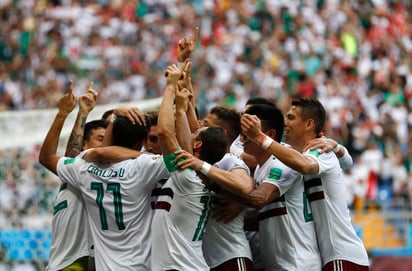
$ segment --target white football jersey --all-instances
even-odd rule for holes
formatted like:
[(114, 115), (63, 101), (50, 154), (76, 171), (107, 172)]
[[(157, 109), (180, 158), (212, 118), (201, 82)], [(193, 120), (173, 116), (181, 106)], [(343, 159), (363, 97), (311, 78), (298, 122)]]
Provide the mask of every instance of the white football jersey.
[[(152, 223), (152, 270), (209, 270), (209, 268), (203, 256), (202, 249), (202, 240), (211, 209), (212, 197), (212, 193), (208, 190), (194, 171), (190, 169), (179, 171), (171, 167), (171, 176), (167, 182), (162, 187), (163, 193), (158, 197), (157, 206)], [(171, 165), (172, 155), (166, 164)], [(169, 158), (164, 157), (166, 161)]]
[(235, 155), (239, 157), (240, 157), (244, 150), (243, 142), (240, 139), (240, 134), (232, 143), (230, 147), (230, 152)]
[(305, 196), (302, 175), (286, 166), (272, 155), (263, 165), (256, 168), (254, 176), (257, 186), (265, 182), (278, 187), (280, 193), (280, 197), (274, 200), (261, 209), (259, 213), (259, 230), (261, 253), (265, 270), (304, 271), (319, 271), (322, 267), (320, 255), (317, 244), (315, 229), (308, 204)]
[(158, 180), (169, 177), (169, 174), (160, 155), (143, 154), (137, 158), (111, 164), (105, 163), (90, 163), (81, 159), (82, 153), (78, 158), (61, 158), (58, 163), (57, 171), (60, 178), (65, 181), (80, 189), (88, 213), (90, 226), (94, 241), (96, 270), (151, 270), (150, 263), (150, 230), (152, 213), (150, 203), (151, 192)]
[(304, 185), (308, 200), (309, 200), (312, 212), (322, 259), (324, 265), (333, 260), (346, 260), (361, 265), (368, 266), (369, 264), (367, 253), (362, 241), (356, 234), (351, 222), (351, 219), (346, 200), (346, 187), (340, 166), (338, 160), (333, 152), (320, 154), (317, 150), (304, 153), (316, 159), (319, 165), (319, 174), (312, 176), (304, 176)]
[[(216, 267), (231, 259), (244, 257), (252, 259), (250, 248), (244, 229), (244, 212), (238, 215), (238, 216), (228, 223), (219, 222), (211, 215), (208, 222), (203, 240), (203, 251), (206, 261), (210, 267)], [(220, 161), (215, 164), (216, 167), (228, 171), (240, 168), (246, 170), (248, 174), (250, 174), (247, 165), (240, 158), (233, 154), (227, 153)], [(219, 197), (219, 195), (215, 195), (215, 197)]]
[(92, 255), (91, 246), (92, 248), (92, 237), (89, 226), (87, 214), (83, 204), (83, 200), (78, 189), (67, 183), (62, 183), (59, 191), (56, 197), (51, 229), (51, 248), (49, 256), (49, 261), (46, 270), (53, 271), (61, 270), (71, 264), (78, 259), (83, 257)]

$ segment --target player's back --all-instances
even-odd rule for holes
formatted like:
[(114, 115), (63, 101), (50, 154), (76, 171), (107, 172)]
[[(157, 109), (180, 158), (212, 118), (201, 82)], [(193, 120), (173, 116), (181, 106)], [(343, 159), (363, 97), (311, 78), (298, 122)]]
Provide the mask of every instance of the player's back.
[(169, 199), (164, 202), (159, 196), (158, 207), (164, 207), (156, 209), (153, 219), (152, 226), (152, 270), (209, 270), (209, 269), (204, 259), (201, 247), (204, 232), (208, 219), (211, 207), (211, 192), (204, 185), (201, 180), (193, 170), (185, 169), (187, 170), (171, 172), (171, 178), (166, 182), (162, 188)]
[(70, 168), (70, 159), (64, 162), (66, 169), (60, 170), (61, 175), (65, 176), (67, 181), (73, 179), (74, 185), (79, 187), (82, 193), (89, 217), (90, 224), (95, 246), (96, 270), (150, 270), (150, 233), (151, 215), (150, 196), (153, 188), (159, 179), (167, 177), (168, 173), (163, 163), (161, 156), (144, 154), (135, 159), (127, 160), (115, 164), (88, 163), (78, 158), (73, 162), (74, 166)]
[[(78, 259), (87, 256), (92, 256), (92, 249), (91, 251), (92, 240), (87, 215), (84, 207), (82, 198), (77, 189), (67, 183), (62, 183), (56, 197), (52, 222), (52, 232), (51, 247), (48, 265), (45, 269), (52, 271), (61, 269), (69, 265)], [(70, 228), (66, 226), (70, 224)]]

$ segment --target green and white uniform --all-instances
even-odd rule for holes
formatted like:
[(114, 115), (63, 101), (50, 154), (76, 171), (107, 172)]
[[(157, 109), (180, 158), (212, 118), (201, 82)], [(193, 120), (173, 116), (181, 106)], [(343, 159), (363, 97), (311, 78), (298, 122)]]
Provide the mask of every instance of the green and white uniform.
[[(203, 250), (205, 258), (208, 264), (211, 268), (218, 266), (231, 259), (238, 258), (248, 258), (252, 260), (250, 247), (244, 229), (244, 212), (243, 212), (229, 222), (225, 223), (217, 221), (212, 214), (207, 225), (205, 235), (203, 241)], [(248, 174), (250, 174), (249, 169), (245, 163), (237, 156), (228, 152), (220, 161), (215, 164), (216, 167), (228, 171), (239, 168), (246, 170)], [(217, 194), (215, 197), (219, 197)]]
[(66, 183), (62, 183), (59, 191), (56, 197), (51, 229), (52, 233), (51, 238), (51, 247), (48, 264), (46, 268), (47, 271), (54, 271), (61, 270), (80, 258), (93, 255), (92, 248), (92, 237), (89, 226), (87, 214), (83, 204), (83, 200), (79, 190), (75, 188), (70, 184)]
[[(154, 215), (152, 223), (152, 270), (210, 270), (202, 254), (202, 239), (211, 208), (211, 193), (205, 186), (194, 170), (188, 169), (182, 171), (176, 170), (173, 160), (176, 154), (171, 154), (163, 157), (172, 177), (164, 184), (163, 189), (168, 189), (168, 193), (163, 193), (159, 196), (157, 204), (161, 205), (165, 208), (157, 208)], [(168, 202), (161, 198), (168, 197)]]
[(170, 176), (160, 156), (144, 154), (134, 159), (126, 160), (118, 163), (108, 164), (89, 163), (82, 159), (83, 152), (78, 158), (61, 158), (58, 163), (57, 172), (62, 181), (70, 183), (81, 191), (89, 219), (90, 226), (94, 241), (96, 270), (151, 270), (150, 263), (150, 239), (151, 213), (150, 198), (151, 192), (158, 180)]
[(254, 176), (257, 185), (264, 183), (268, 183), (276, 186), (279, 190), (281, 196), (268, 204), (259, 211), (259, 230), (261, 253), (265, 270), (298, 271), (320, 271), (322, 266), (320, 255), (317, 244), (316, 235), (313, 221), (304, 191), (303, 178), (301, 174), (289, 168), (272, 155), (262, 166), (258, 165), (255, 171)]
[(304, 153), (316, 159), (319, 165), (319, 171), (317, 175), (311, 176), (304, 176), (304, 184), (306, 193), (311, 207), (322, 259), (324, 265), (334, 260), (345, 260), (359, 265), (368, 266), (369, 264), (367, 253), (362, 241), (356, 234), (351, 222), (351, 219), (346, 199), (346, 186), (338, 160), (333, 152), (320, 154), (317, 150)]

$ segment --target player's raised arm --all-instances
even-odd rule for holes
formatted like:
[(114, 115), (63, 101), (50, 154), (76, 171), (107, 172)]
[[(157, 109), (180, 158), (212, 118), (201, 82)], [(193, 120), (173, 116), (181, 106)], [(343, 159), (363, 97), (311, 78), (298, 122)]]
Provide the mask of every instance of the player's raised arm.
[(180, 146), (191, 153), (193, 153), (192, 138), (191, 134), (192, 134), (189, 123), (188, 124), (187, 111), (189, 110), (190, 100), (193, 97), (189, 91), (185, 88), (181, 89), (177, 89), (175, 99), (175, 106), (176, 128), (175, 126), (177, 140)]
[(67, 93), (60, 99), (58, 111), (54, 120), (44, 140), (40, 150), (39, 157), (39, 162), (44, 166), (51, 171), (56, 174), (56, 169), (59, 157), (57, 154), (57, 150), (58, 144), (59, 139), (63, 125), (67, 117), (73, 110), (76, 104), (76, 98), (73, 94), (73, 83), (74, 82), (70, 81)]
[[(175, 131), (175, 117), (174, 102), (175, 96), (177, 89), (177, 83), (183, 72), (184, 66), (179, 68), (174, 64), (167, 67), (168, 76), (166, 80), (166, 87), (165, 91), (160, 108), (159, 112), (158, 121), (158, 130), (159, 144), (163, 154), (165, 155), (170, 154), (177, 150), (179, 146), (176, 136)], [(189, 60), (187, 59), (184, 64), (186, 65)]]
[(96, 104), (97, 98), (97, 92), (93, 89), (94, 83), (90, 81), (86, 95), (80, 96), (79, 101), (79, 110), (71, 133), (68, 141), (66, 149), (65, 156), (70, 157), (75, 157), (81, 152), (82, 148), (84, 132), (86, 121), (89, 114), (94, 108)]
[(193, 35), (191, 39), (186, 37), (185, 37), (179, 41), (178, 46), (177, 56), (179, 62), (183, 62), (188, 58), (190, 57), (195, 48), (199, 33), (199, 27), (195, 27)]

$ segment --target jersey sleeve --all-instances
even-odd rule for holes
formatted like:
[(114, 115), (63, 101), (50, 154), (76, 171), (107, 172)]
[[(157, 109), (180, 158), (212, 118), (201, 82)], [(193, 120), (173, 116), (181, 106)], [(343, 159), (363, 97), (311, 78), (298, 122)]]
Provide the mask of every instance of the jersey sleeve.
[(144, 180), (148, 181), (153, 182), (153, 185), (162, 179), (166, 179), (170, 177), (170, 174), (165, 164), (161, 155), (149, 154), (143, 154), (136, 159), (136, 163), (140, 163), (140, 165), (135, 167), (143, 176), (145, 176)]
[(293, 170), (286, 166), (278, 160), (276, 160), (276, 162), (268, 169), (268, 173), (266, 178), (263, 181), (263, 183), (269, 183), (278, 187), (280, 194), (281, 195), (282, 195), (288, 191), (293, 185), (302, 178), (302, 175), (296, 171)]
[(78, 156), (73, 158), (65, 157), (61, 157), (58, 162), (57, 167), (57, 174), (60, 180), (65, 183), (69, 183), (75, 187), (79, 187), (79, 171), (80, 167), (84, 162), (85, 161)]
[(246, 170), (247, 174), (250, 175), (250, 170), (249, 168), (243, 160), (237, 156), (233, 154), (226, 154), (222, 160), (219, 161), (214, 165), (218, 168), (228, 171), (230, 171), (234, 169), (242, 169)]
[(336, 156), (333, 152), (323, 153), (321, 153), (317, 150), (311, 150), (313, 151), (308, 151), (304, 154), (311, 157), (317, 161), (319, 168), (319, 170), (317, 174), (318, 175), (331, 171), (335, 167), (338, 162), (338, 158)]

